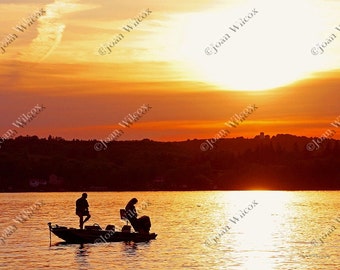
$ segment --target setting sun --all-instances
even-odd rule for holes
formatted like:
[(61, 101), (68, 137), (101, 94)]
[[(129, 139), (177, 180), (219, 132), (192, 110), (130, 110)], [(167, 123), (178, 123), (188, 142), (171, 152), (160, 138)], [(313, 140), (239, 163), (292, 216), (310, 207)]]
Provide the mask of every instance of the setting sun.
[[(333, 31), (336, 24), (322, 21), (320, 17), (315, 16), (317, 12), (326, 14), (329, 10), (311, 5), (309, 1), (302, 1), (294, 4), (295, 8), (292, 10), (290, 1), (279, 3), (270, 3), (262, 1), (254, 5), (253, 3), (239, 4), (233, 8), (223, 9), (214, 9), (199, 13), (186, 14), (185, 26), (182, 30), (181, 57), (192, 72), (196, 79), (217, 85), (220, 89), (227, 90), (261, 91), (288, 85), (304, 78), (308, 78), (314, 72), (323, 68), (327, 65), (334, 68), (334, 61), (330, 58), (316, 59), (310, 50), (315, 44), (315, 35), (319, 33), (322, 24), (329, 24), (329, 32)], [(290, 20), (285, 19), (288, 13)], [(303, 20), (300, 19), (303, 12)]]

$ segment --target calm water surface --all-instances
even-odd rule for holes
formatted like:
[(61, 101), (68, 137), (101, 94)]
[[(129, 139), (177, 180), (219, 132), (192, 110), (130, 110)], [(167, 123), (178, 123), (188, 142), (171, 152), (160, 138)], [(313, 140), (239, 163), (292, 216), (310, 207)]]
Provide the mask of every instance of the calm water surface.
[[(292, 269), (340, 269), (339, 243), (340, 237), (340, 192), (290, 192), (234, 191), (232, 192), (88, 192), (88, 199), (92, 216), (88, 224), (98, 223), (103, 227), (108, 224), (124, 225), (119, 216), (119, 209), (124, 208), (127, 201), (133, 197), (138, 197), (140, 207), (143, 200), (149, 204), (140, 213), (150, 216), (152, 223), (151, 231), (158, 234), (157, 239), (146, 243), (131, 244), (125, 243), (116, 243), (73, 245), (60, 244), (62, 240), (53, 235), (51, 248), (49, 244), (49, 233), (47, 225), (49, 221), (65, 226), (78, 227), (78, 219), (74, 212), (75, 201), (82, 193), (36, 193), (0, 194), (0, 236), (7, 227), (15, 224), (17, 229), (0, 244), (0, 269), (80, 269), (202, 269), (247, 269), (251, 270)], [(38, 201), (42, 201), (43, 205), (35, 211), (32, 217), (23, 223), (17, 223), (12, 220), (23, 211)], [(245, 208), (247, 213), (241, 213)]]

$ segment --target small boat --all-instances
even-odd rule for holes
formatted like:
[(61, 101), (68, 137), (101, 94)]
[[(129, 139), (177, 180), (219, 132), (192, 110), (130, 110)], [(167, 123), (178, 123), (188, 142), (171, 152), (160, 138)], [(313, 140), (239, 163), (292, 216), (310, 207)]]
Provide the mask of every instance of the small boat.
[(149, 233), (131, 232), (131, 227), (127, 225), (123, 226), (122, 231), (115, 231), (115, 225), (107, 225), (104, 231), (97, 223), (92, 226), (85, 226), (85, 229), (68, 228), (63, 226), (53, 225), (50, 221), (48, 224), (50, 232), (51, 232), (68, 243), (72, 244), (95, 243), (118, 242), (130, 242), (128, 241), (137, 242), (145, 242), (151, 240), (156, 239), (157, 234), (153, 233)]

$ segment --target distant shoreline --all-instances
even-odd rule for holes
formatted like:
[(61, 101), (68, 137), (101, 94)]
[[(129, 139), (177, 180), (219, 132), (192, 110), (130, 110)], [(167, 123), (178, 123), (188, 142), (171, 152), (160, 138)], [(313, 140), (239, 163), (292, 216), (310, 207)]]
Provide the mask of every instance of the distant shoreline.
[(0, 150), (0, 192), (45, 192), (114, 191), (118, 192), (131, 191), (199, 191), (278, 190), (287, 191), (330, 190), (335, 191), (340, 189), (340, 141), (329, 138), (324, 140), (317, 150), (309, 151), (305, 146), (310, 142), (310, 138), (293, 136), (288, 134), (281, 134), (271, 137), (262, 132), (253, 139), (246, 139), (242, 137), (234, 139), (220, 138), (209, 151), (201, 151), (200, 146), (204, 140), (189, 140), (181, 142), (157, 142), (147, 139), (136, 141), (116, 141), (108, 142), (108, 149), (99, 152), (94, 149), (94, 141), (68, 141), (58, 138), (40, 139), (36, 136), (30, 137), (21, 137), (7, 140)]

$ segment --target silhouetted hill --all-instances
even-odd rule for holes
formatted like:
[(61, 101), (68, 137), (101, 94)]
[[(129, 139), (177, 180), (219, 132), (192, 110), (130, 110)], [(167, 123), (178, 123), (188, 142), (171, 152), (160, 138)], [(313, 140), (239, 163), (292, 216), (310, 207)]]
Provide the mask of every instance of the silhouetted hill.
[(78, 140), (68, 141), (58, 138), (39, 139), (38, 137), (19, 137), (14, 140), (5, 141), (0, 150), (0, 191), (70, 191), (93, 190), (110, 190), (114, 191), (133, 190), (233, 190), (258, 188), (288, 190), (339, 190), (340, 184), (340, 140), (327, 140), (322, 143), (320, 149), (311, 152), (306, 150), (306, 144), (310, 142), (311, 138), (288, 135), (278, 135), (273, 137), (246, 139), (242, 138), (228, 139), (222, 139), (215, 143), (213, 150), (201, 151), (200, 146), (203, 140), (190, 140), (183, 142), (157, 142), (146, 139), (139, 141), (116, 141), (109, 143), (107, 149), (99, 152), (94, 150), (94, 144), (98, 141), (82, 141)]

